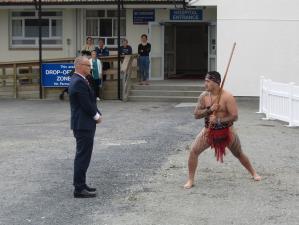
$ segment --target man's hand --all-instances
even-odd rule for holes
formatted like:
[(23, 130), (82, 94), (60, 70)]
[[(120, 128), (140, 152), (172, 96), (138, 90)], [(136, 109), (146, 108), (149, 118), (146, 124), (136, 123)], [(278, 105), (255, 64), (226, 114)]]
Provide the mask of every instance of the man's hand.
[(96, 124), (98, 124), (102, 122), (102, 118), (101, 115), (97, 121), (96, 119)]
[(220, 106), (219, 104), (215, 103), (210, 107), (210, 109), (212, 112), (217, 111), (219, 110)]
[(217, 123), (217, 117), (216, 116), (212, 114), (211, 116), (210, 114), (209, 120), (210, 118), (210, 123), (215, 124)]

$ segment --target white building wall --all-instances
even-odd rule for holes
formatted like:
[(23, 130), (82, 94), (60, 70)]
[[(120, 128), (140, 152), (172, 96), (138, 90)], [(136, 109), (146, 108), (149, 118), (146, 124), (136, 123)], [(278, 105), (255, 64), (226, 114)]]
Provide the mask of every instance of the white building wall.
[[(76, 32), (78, 32), (78, 30), (76, 30), (76, 9), (65, 9), (63, 12), (63, 49), (61, 53), (62, 55), (62, 57), (75, 57), (76, 55), (76, 41), (77, 36)], [(70, 45), (67, 45), (67, 39), (70, 39)]]
[(148, 34), (148, 26), (146, 25), (133, 25), (133, 9), (127, 9), (126, 12), (126, 38), (128, 39), (129, 43), (129, 45), (131, 45), (133, 53), (137, 53), (138, 49), (138, 45), (140, 42), (140, 36), (143, 34)]
[(201, 0), (194, 3), (196, 5), (217, 5), (217, 42), (218, 46), (217, 59), (217, 68), (219, 72), (224, 73), (231, 49), (234, 41), (236, 41), (237, 45), (225, 87), (237, 96), (259, 96), (259, 77), (262, 75), (273, 80), (281, 82), (294, 82), (299, 83), (299, 75), (297, 74), (299, 70), (299, 44), (298, 40), (299, 34), (299, 2), (296, 0), (251, 0), (245, 1), (227, 0), (223, 1), (209, 0)]
[[(1, 28), (0, 37), (1, 42), (0, 47), (0, 62), (16, 61), (31, 60), (38, 60), (39, 53), (38, 49), (29, 48), (31, 49), (9, 49), (9, 10), (0, 10), (0, 30)], [(43, 49), (43, 59), (73, 57), (75, 56), (76, 46), (76, 31), (75, 26), (76, 28), (75, 17), (75, 9), (65, 9), (63, 12), (63, 45), (62, 49)], [(67, 45), (67, 41), (68, 37), (71, 41), (71, 45)]]

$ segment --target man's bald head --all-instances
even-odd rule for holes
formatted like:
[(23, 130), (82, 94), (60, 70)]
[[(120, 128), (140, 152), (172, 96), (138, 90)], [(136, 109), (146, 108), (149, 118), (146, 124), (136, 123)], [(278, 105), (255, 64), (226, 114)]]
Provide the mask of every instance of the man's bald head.
[(80, 56), (76, 58), (75, 57), (74, 64), (75, 68), (75, 72), (79, 73), (84, 76), (90, 75), (91, 64), (90, 63), (87, 57), (85, 56)]

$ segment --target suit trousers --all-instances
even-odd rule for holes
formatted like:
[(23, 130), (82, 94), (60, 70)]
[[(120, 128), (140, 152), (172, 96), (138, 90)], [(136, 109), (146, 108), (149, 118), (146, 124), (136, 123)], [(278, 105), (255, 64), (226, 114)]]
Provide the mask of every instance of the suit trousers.
[(76, 191), (80, 191), (84, 189), (86, 186), (86, 173), (90, 163), (93, 147), (95, 133), (95, 129), (91, 130), (73, 130), (74, 136), (76, 140), (76, 153), (74, 161), (74, 171), (73, 184), (75, 188)]
[(94, 79), (93, 83), (93, 87), (95, 95), (95, 97), (99, 97), (100, 99), (100, 91), (101, 79)]

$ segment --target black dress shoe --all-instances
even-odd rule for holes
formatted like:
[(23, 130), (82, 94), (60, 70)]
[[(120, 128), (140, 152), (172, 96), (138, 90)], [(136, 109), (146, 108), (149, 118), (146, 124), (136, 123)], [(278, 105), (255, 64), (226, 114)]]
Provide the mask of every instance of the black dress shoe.
[(94, 192), (90, 192), (86, 189), (83, 189), (83, 190), (79, 192), (80, 191), (74, 191), (74, 197), (77, 198), (91, 198), (96, 197), (96, 193)]
[(85, 185), (85, 189), (90, 192), (96, 192), (96, 188), (89, 187), (88, 185)]

